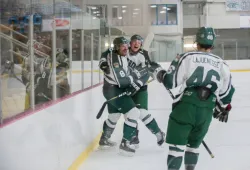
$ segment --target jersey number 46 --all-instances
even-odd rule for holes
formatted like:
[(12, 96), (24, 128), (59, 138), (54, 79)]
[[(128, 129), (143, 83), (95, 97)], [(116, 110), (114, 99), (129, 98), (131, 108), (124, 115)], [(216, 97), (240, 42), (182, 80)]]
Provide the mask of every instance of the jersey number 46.
[[(204, 67), (200, 66), (198, 67), (197, 67), (193, 73), (186, 82), (186, 83), (188, 87), (195, 86), (201, 86), (209, 88), (212, 92), (215, 92), (217, 90), (218, 86), (218, 84), (217, 84), (220, 80), (220, 76), (218, 72), (212, 69), (210, 70), (205, 74), (204, 69)], [(205, 80), (204, 78), (205, 76)], [(216, 78), (216, 82), (215, 80)]]

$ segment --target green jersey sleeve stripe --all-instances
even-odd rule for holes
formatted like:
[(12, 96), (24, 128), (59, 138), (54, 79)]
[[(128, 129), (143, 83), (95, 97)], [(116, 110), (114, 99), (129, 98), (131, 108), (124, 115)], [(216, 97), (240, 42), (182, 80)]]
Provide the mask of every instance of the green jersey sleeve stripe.
[(230, 89), (231, 91), (231, 85), (232, 87), (231, 82), (231, 76), (230, 79), (227, 90), (223, 93), (218, 95), (222, 98), (224, 98), (222, 97), (229, 93)]
[(225, 105), (226, 104), (227, 104), (231, 103), (232, 97), (235, 91), (235, 89), (232, 85), (229, 92), (225, 97), (224, 97), (219, 100)]

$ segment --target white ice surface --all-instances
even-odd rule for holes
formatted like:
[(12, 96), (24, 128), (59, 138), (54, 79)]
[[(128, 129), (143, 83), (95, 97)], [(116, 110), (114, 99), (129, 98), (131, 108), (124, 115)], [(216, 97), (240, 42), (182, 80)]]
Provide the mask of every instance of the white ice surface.
[[(236, 89), (232, 104), (232, 110), (230, 114), (228, 123), (221, 123), (214, 118), (208, 133), (204, 140), (212, 151), (216, 158), (212, 159), (201, 144), (200, 150), (200, 157), (196, 170), (250, 170), (250, 121), (250, 72), (246, 73), (233, 73), (233, 82)], [(158, 170), (167, 170), (166, 160), (168, 151), (168, 147), (166, 143), (164, 148), (159, 148), (156, 144), (156, 139), (141, 122), (139, 126), (140, 131), (139, 135), (140, 141), (140, 147), (137, 151), (134, 157), (125, 157), (118, 154), (118, 147), (114, 149), (105, 151), (95, 150), (90, 156), (81, 166), (79, 170)], [(163, 86), (155, 82), (149, 85), (149, 111), (156, 119), (160, 127), (164, 131), (166, 131), (167, 124), (171, 106), (172, 100)], [(117, 142), (119, 147), (122, 136), (122, 130), (123, 119), (121, 119), (118, 124), (116, 129), (112, 137), (113, 140)], [(183, 165), (181, 170), (185, 170)]]

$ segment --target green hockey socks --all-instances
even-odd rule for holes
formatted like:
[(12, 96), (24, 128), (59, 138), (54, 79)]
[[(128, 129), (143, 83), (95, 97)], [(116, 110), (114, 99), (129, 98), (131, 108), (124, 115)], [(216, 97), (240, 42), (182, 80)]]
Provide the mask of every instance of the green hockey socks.
[(183, 158), (183, 156), (185, 156), (184, 161), (185, 166), (185, 170), (194, 170), (196, 165), (198, 161), (199, 154), (198, 149), (194, 148), (191, 148), (187, 147), (186, 151), (184, 151), (185, 147), (186, 146), (170, 145), (169, 148), (169, 154), (167, 160), (167, 162), (168, 170), (179, 170), (182, 164)]
[(181, 166), (183, 158), (185, 146), (170, 145), (169, 148), (169, 152), (168, 156), (167, 161), (168, 170), (179, 170)]
[(192, 148), (187, 147), (185, 154), (185, 159), (184, 161), (186, 170), (194, 170), (196, 165), (198, 161), (199, 154), (198, 149)]

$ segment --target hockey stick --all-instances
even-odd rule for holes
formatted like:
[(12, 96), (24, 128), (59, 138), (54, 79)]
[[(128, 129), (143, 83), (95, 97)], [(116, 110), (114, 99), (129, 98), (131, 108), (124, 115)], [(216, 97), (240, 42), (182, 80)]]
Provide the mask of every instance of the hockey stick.
[(214, 159), (214, 156), (210, 149), (209, 149), (207, 145), (203, 140), (202, 143), (205, 148), (210, 155), (212, 159), (213, 157)]
[[(126, 94), (127, 96), (127, 92), (124, 92), (120, 94), (119, 95), (112, 98), (104, 102), (98, 113), (96, 117), (96, 119), (99, 119), (101, 117), (106, 106), (109, 102), (121, 97), (125, 96)], [(153, 81), (155, 79), (152, 79), (147, 82), (148, 83), (149, 83)]]
[(109, 102), (121, 97), (127, 95), (127, 93), (125, 92), (123, 93), (121, 93), (121, 94), (110, 99), (104, 102), (96, 117), (96, 119), (99, 119), (102, 115), (103, 112), (105, 108), (108, 103)]
[[(213, 154), (205, 142), (206, 141), (202, 141), (202, 143), (205, 148), (211, 157), (212, 158), (214, 158), (214, 155)], [(174, 95), (172, 93), (168, 88), (167, 90), (168, 92), (172, 98), (173, 99), (174, 99)]]

